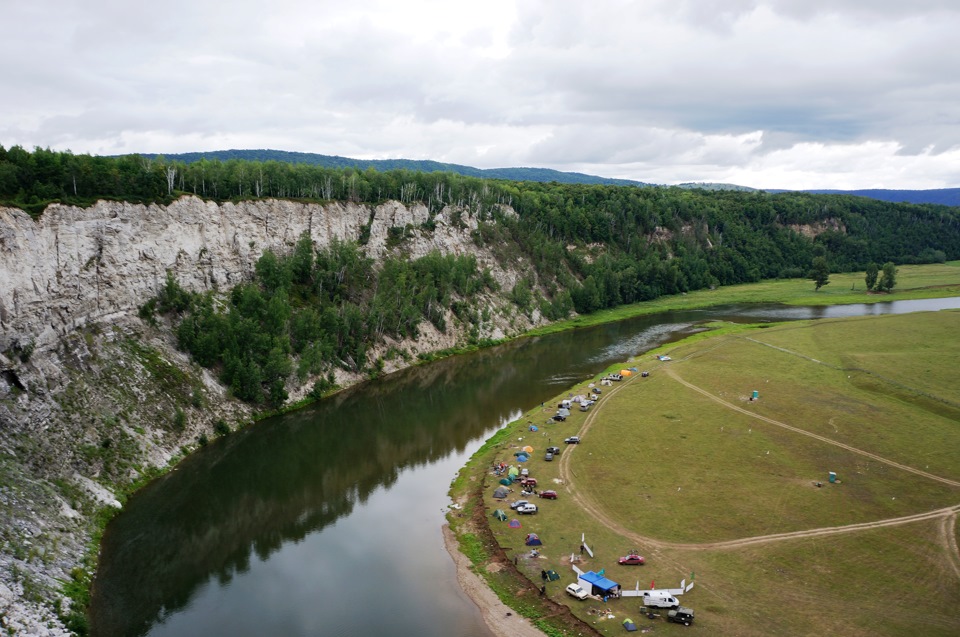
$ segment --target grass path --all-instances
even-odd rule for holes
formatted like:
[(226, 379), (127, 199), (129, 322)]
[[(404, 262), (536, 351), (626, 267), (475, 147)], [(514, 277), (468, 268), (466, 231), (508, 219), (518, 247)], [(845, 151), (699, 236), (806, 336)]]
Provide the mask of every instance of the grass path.
[[(560, 457), (559, 474), (574, 500), (603, 525), (633, 542), (657, 548), (697, 550), (734, 549), (746, 546), (788, 540), (856, 532), (941, 518), (941, 537), (954, 570), (960, 578), (960, 551), (956, 542), (955, 523), (960, 504), (919, 514), (870, 522), (751, 537), (719, 542), (694, 544), (666, 542), (634, 533), (610, 517), (597, 503), (577, 489), (570, 467), (571, 458), (576, 451), (576, 447)], [(951, 486), (960, 487), (960, 482), (939, 476), (892, 461), (871, 453), (748, 411), (726, 401), (680, 378), (672, 366), (666, 366), (666, 372), (670, 378), (730, 409), (763, 421), (870, 458), (877, 461)], [(580, 432), (582, 436), (589, 431), (602, 407), (634, 379), (628, 379), (612, 389), (587, 417)]]

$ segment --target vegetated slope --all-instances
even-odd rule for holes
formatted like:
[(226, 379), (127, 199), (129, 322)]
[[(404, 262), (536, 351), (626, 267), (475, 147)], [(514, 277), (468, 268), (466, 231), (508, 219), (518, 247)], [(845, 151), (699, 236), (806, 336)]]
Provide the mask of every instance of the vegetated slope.
[(236, 160), (262, 162), (272, 161), (296, 164), (305, 164), (333, 168), (351, 168), (363, 171), (369, 168), (379, 171), (401, 170), (419, 172), (449, 172), (472, 177), (521, 181), (642, 186), (647, 184), (635, 180), (607, 178), (579, 173), (532, 167), (514, 167), (483, 169), (462, 165), (426, 160), (395, 159), (381, 160), (367, 160), (311, 153), (261, 149), (255, 150), (235, 150), (195, 152), (163, 155), (151, 154), (143, 155), (154, 159), (162, 157), (169, 161), (191, 163), (203, 160), (217, 160), (221, 161)]
[(200, 161), (191, 164), (132, 156), (113, 158), (82, 156), (38, 150), (31, 154), (16, 147), (0, 153), (0, 200), (38, 214), (50, 199), (86, 205), (100, 197), (165, 203), (186, 192), (215, 201), (271, 198), (319, 201), (422, 203), (433, 215), (445, 207), (477, 209), (483, 216), (474, 239), (498, 252), (502, 260), (524, 253), (535, 268), (517, 294), (521, 304), (538, 284), (549, 301), (560, 306), (549, 308), (548, 318), (562, 317), (570, 306), (582, 313), (690, 290), (775, 277), (806, 277), (813, 256), (822, 248), (832, 271), (862, 270), (869, 262), (927, 263), (960, 257), (960, 209), (929, 205), (892, 204), (858, 197), (788, 193), (689, 190), (674, 188), (585, 185), (488, 180), (448, 173), (343, 169), (274, 162)]

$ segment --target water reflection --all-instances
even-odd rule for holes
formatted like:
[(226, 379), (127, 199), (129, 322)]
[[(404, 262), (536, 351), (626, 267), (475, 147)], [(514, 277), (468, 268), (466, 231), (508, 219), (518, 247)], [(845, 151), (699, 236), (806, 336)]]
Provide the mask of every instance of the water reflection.
[[(675, 312), (511, 343), (504, 346), (419, 367), (346, 391), (309, 409), (265, 422), (217, 441), (138, 494), (110, 526), (104, 540), (91, 613), (93, 635), (226, 634), (224, 626), (233, 621), (229, 634), (359, 634), (388, 631), (393, 635), (480, 635), (486, 632), (479, 620), (457, 623), (476, 608), (450, 597), (452, 586), (445, 575), (411, 579), (411, 573), (449, 570), (451, 561), (437, 548), (447, 485), (460, 463), (501, 423), (613, 363), (694, 330), (704, 320), (770, 321), (960, 307), (960, 299), (936, 299), (928, 301), (816, 308), (772, 306), (732, 306), (703, 311)], [(296, 596), (375, 570), (378, 576), (353, 585), (354, 596), (335, 586), (322, 595)], [(278, 594), (278, 588), (287, 590), (287, 599), (262, 609), (258, 604)], [(370, 617), (370, 596), (377, 596), (377, 608), (392, 607), (391, 613)], [(297, 564), (315, 564), (293, 575)], [(286, 574), (279, 585), (277, 569)]]

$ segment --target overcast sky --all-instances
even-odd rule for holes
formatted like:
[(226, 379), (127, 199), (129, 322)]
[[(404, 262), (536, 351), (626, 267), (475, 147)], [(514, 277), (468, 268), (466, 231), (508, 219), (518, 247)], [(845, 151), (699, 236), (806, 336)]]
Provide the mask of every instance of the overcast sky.
[(960, 5), (959, 0), (482, 0), (359, 0), (329, 1), (168, 0), (152, 3), (123, 0), (36, 0), (3, 3), (0, 54), (0, 144), (97, 154), (152, 153), (266, 148), (372, 159), (426, 159), (483, 167), (532, 166), (666, 184), (694, 181), (727, 182), (762, 188), (935, 188), (960, 186)]

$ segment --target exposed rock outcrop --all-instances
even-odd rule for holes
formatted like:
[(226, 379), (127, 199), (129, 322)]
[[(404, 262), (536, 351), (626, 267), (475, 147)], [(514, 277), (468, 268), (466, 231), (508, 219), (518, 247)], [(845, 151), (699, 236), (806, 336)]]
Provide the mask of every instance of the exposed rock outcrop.
[[(169, 328), (148, 326), (137, 318), (137, 309), (159, 291), (170, 271), (186, 289), (224, 291), (250, 277), (257, 259), (267, 249), (286, 254), (305, 232), (319, 245), (366, 236), (365, 251), (376, 260), (396, 250), (415, 258), (433, 252), (472, 254), (506, 291), (531, 269), (524, 263), (502, 264), (488, 251), (478, 249), (470, 236), (480, 221), (470, 210), (446, 209), (433, 216), (425, 206), (390, 202), (374, 207), (350, 203), (310, 204), (273, 200), (218, 204), (186, 196), (167, 206), (100, 201), (88, 209), (54, 204), (36, 221), (20, 210), (0, 207), (0, 477), (8, 487), (0, 488), (0, 519), (3, 523), (0, 569), (0, 623), (22, 634), (63, 634), (64, 630), (51, 616), (60, 581), (68, 581), (90, 536), (92, 514), (100, 507), (114, 505), (122, 486), (176, 460), (218, 421), (231, 427), (250, 421), (251, 408), (232, 399), (216, 379), (175, 349)], [(498, 339), (526, 329), (540, 317), (516, 314), (501, 296), (489, 295), (482, 301), (493, 317), (480, 336)], [(425, 324), (417, 343), (399, 343), (413, 352), (447, 348), (465, 341), (452, 316), (445, 333)], [(405, 228), (403, 242), (391, 241), (391, 228)], [(293, 399), (303, 395), (306, 388), (290, 387)], [(357, 379), (338, 372), (341, 385)], [(398, 359), (387, 366), (387, 372), (405, 364)]]

